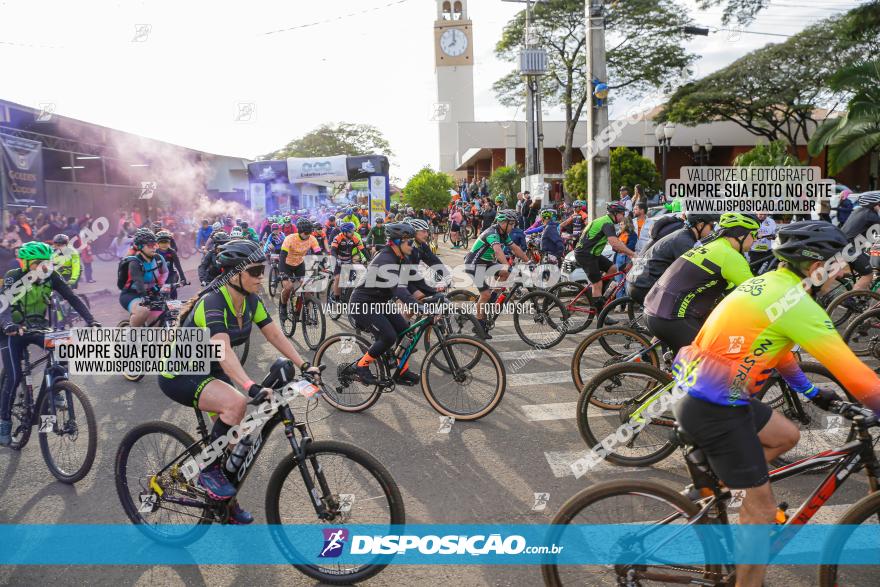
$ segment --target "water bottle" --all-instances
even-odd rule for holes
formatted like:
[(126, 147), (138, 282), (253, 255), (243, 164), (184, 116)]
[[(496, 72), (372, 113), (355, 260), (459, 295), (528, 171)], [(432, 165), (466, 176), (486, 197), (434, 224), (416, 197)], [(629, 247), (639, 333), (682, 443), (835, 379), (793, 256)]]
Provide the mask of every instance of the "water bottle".
[(243, 463), (245, 458), (248, 453), (253, 442), (250, 436), (246, 436), (236, 445), (226, 461), (226, 470), (231, 473), (236, 473)]

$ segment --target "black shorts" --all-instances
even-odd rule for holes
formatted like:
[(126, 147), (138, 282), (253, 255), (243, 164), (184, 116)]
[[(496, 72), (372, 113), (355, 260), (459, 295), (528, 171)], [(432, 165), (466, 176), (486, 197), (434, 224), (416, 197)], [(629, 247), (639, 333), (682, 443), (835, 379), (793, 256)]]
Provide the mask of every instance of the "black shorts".
[(285, 263), (280, 264), (280, 274), (288, 276), (294, 278), (303, 278), (305, 275), (305, 263), (303, 262), (296, 266), (291, 266)]
[(627, 282), (626, 285), (626, 291), (627, 295), (640, 304), (644, 305), (644, 300), (649, 290), (635, 285)]
[(131, 304), (136, 300), (143, 299), (145, 294), (140, 294), (133, 290), (123, 290), (119, 296), (119, 303), (126, 311), (130, 313), (134, 310), (134, 306)]
[(849, 265), (852, 271), (859, 276), (869, 275), (873, 273), (873, 268), (872, 270), (870, 259), (867, 253), (863, 252), (861, 254), (849, 263)]
[(418, 291), (422, 292), (426, 297), (431, 296), (437, 293), (435, 288), (428, 285), (424, 279), (420, 279), (411, 281), (407, 284), (407, 288), (410, 293), (414, 293)]
[(496, 265), (501, 266), (501, 264), (493, 262), (477, 261), (476, 263), (467, 265), (465, 270), (467, 274), (473, 277), (475, 285), (480, 293), (492, 289), (492, 286), (488, 284), (487, 276), (490, 268)]
[(645, 319), (646, 325), (649, 331), (667, 345), (672, 348), (673, 354), (677, 354), (681, 348), (692, 343), (699, 331), (702, 325), (702, 321), (695, 318), (667, 319), (645, 314)]
[(586, 272), (588, 280), (592, 283), (598, 282), (613, 265), (611, 261), (603, 255), (592, 255), (588, 253), (583, 253), (575, 252), (575, 258), (579, 265)]
[(773, 411), (768, 405), (753, 398), (748, 406), (721, 406), (688, 395), (675, 404), (674, 411), (679, 425), (692, 437), (705, 454), (713, 471), (726, 486), (732, 489), (747, 489), (760, 486), (768, 482), (769, 476), (763, 448), (757, 435), (771, 418)]
[(160, 389), (165, 395), (174, 401), (183, 405), (191, 407), (198, 407), (198, 399), (204, 388), (207, 384), (214, 380), (220, 380), (232, 386), (231, 380), (223, 373), (218, 374), (200, 375), (178, 375), (172, 378), (166, 377), (160, 374), (158, 377)]

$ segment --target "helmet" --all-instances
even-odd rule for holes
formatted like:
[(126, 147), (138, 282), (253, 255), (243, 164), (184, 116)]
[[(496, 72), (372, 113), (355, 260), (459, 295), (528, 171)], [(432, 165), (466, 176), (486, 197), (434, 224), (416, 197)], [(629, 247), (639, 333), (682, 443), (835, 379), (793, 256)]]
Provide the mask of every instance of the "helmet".
[(291, 218), (288, 216), (284, 216), (283, 221), (283, 223), (287, 224), (291, 222)]
[(386, 235), (389, 240), (393, 240), (407, 238), (415, 238), (415, 228), (410, 224), (401, 222), (387, 225), (386, 228)]
[(572, 204), (574, 208), (579, 208), (586, 207), (587, 205), (586, 201), (582, 200), (575, 200)]
[(271, 226), (271, 230), (274, 231), (278, 230), (282, 227), (277, 223), (272, 223)]
[[(733, 213), (723, 213), (718, 222), (718, 229), (724, 234), (730, 236), (734, 233), (738, 236), (744, 236), (744, 231), (754, 233), (760, 228), (761, 222), (754, 216), (749, 214)], [(734, 230), (736, 229), (744, 229), (742, 230)]]
[(607, 212), (611, 214), (626, 213), (626, 207), (622, 204), (618, 202), (609, 202), (606, 207)]
[(495, 222), (498, 223), (516, 220), (516, 213), (514, 210), (506, 209), (502, 209), (497, 212), (495, 218)]
[(240, 227), (244, 230), (248, 228), (249, 227), (249, 223), (246, 221), (242, 221)]
[(52, 259), (54, 253), (50, 246), (42, 242), (34, 241), (23, 244), (19, 249), (17, 255), (19, 259), (28, 260), (48, 260)]
[(327, 222), (331, 224), (335, 224), (337, 219), (336, 218), (336, 217), (331, 215), (331, 216), (328, 217)]
[(239, 226), (242, 224), (242, 220), (241, 218), (237, 218), (235, 221), (235, 223), (238, 227)]
[(221, 229), (222, 228), (222, 224), (219, 222), (215, 222), (212, 226), (212, 230), (215, 231), (217, 231)]
[(427, 222), (423, 220), (416, 218), (408, 218), (403, 221), (410, 225), (417, 231), (421, 230), (425, 230), (425, 231), (429, 230), (429, 226)]
[(160, 230), (156, 235), (156, 239), (159, 240), (170, 240), (174, 237), (173, 236), (171, 232), (166, 230)]
[(686, 222), (690, 227), (694, 227), (696, 224), (703, 223), (715, 223), (719, 221), (719, 214), (702, 213), (698, 213), (688, 213), (686, 217)]
[(554, 210), (546, 209), (542, 211), (540, 215), (542, 219), (552, 219), (556, 217), (556, 213)]
[(226, 243), (230, 241), (230, 235), (224, 231), (217, 231), (210, 236), (214, 246), (218, 246)]
[(296, 223), (296, 227), (298, 232), (304, 234), (311, 234), (313, 230), (312, 223), (308, 219), (304, 218), (300, 218)]
[(500, 194), (496, 196), (494, 200), (497, 204), (502, 204), (504, 203), (506, 199), (504, 195), (500, 195)]
[(67, 245), (69, 242), (69, 237), (62, 233), (54, 236), (53, 241), (54, 244), (63, 245)]
[(354, 223), (350, 222), (345, 222), (341, 224), (340, 229), (343, 232), (352, 232), (356, 229)]
[(880, 204), (880, 192), (867, 192), (860, 195), (858, 201), (858, 205), (862, 207), (868, 207)]
[(243, 269), (247, 264), (260, 263), (265, 262), (266, 258), (259, 245), (253, 241), (247, 240), (233, 240), (223, 245), (220, 249), (215, 261), (226, 271), (237, 269)]
[(243, 237), (243, 233), (241, 229), (238, 227), (234, 227), (236, 228), (233, 228), (230, 234), (231, 239), (239, 239)]
[(772, 249), (773, 254), (780, 260), (795, 263), (806, 261), (826, 261), (847, 246), (848, 240), (840, 229), (827, 222), (810, 220), (791, 223), (779, 227)]
[(134, 236), (132, 244), (133, 244), (134, 248), (139, 249), (148, 244), (154, 244), (157, 240), (153, 232), (148, 229), (143, 228), (137, 230)]

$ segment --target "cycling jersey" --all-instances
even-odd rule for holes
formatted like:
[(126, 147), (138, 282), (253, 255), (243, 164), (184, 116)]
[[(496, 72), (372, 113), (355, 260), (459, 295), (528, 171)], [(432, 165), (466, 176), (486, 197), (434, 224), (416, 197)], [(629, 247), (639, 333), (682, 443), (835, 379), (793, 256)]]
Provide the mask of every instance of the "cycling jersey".
[(77, 282), (80, 275), (81, 266), (79, 253), (72, 247), (68, 245), (53, 253), (53, 262), (56, 272), (70, 284), (74, 286)]
[(649, 244), (643, 253), (633, 260), (633, 266), (626, 278), (627, 283), (647, 291), (653, 286), (675, 260), (694, 246), (696, 242), (693, 232), (690, 228), (683, 228)]
[(168, 268), (163, 258), (159, 255), (155, 255), (148, 261), (143, 258), (139, 253), (127, 263), (128, 275), (123, 292), (135, 292), (139, 294), (143, 294), (151, 289), (158, 289), (164, 284), (168, 274)]
[(499, 244), (503, 247), (513, 244), (510, 234), (502, 235), (495, 224), (482, 232), (474, 243), (469, 254), (465, 257), (465, 262), (471, 264), (478, 262), (489, 263), (495, 262), (495, 253), (493, 249), (495, 244)]
[(156, 254), (161, 256), (165, 262), (169, 272), (167, 281), (170, 283), (176, 283), (180, 280), (182, 280), (184, 275), (179, 256), (173, 248), (163, 249), (157, 247)]
[(342, 261), (350, 261), (353, 257), (355, 248), (363, 257), (365, 248), (361, 238), (358, 234), (353, 233), (351, 237), (346, 237), (345, 233), (340, 232), (333, 239), (331, 245), (331, 253)]
[(210, 283), (222, 273), (222, 269), (216, 262), (216, 252), (211, 249), (203, 258), (198, 268), (198, 273), (200, 281), (204, 283)]
[[(8, 300), (9, 304), (0, 313), (0, 335), (5, 327), (14, 324), (22, 324), (37, 323), (42, 325), (46, 324), (49, 299), (53, 291), (57, 291), (88, 322), (95, 320), (80, 298), (78, 298), (60, 275), (53, 271), (49, 277), (22, 288), (15, 296)], [(0, 295), (7, 291), (12, 291), (16, 283), (28, 284), (23, 279), (27, 272), (20, 268), (9, 270), (5, 275)]]
[(752, 277), (748, 263), (742, 255), (736, 251), (726, 238), (719, 237), (708, 243), (689, 250), (673, 262), (654, 285), (645, 298), (645, 312), (649, 315), (665, 319), (695, 318), (700, 319), (706, 317), (727, 289), (738, 285)]
[(811, 391), (812, 386), (800, 369), (791, 349), (795, 343), (829, 369), (840, 384), (865, 405), (876, 412), (880, 412), (880, 378), (858, 359), (843, 341), (825, 311), (808, 295), (801, 285), (801, 278), (787, 269), (782, 268), (746, 281), (737, 287), (710, 315), (692, 344), (682, 349), (676, 358), (673, 371), (676, 375), (676, 385), (692, 396), (719, 405), (747, 405), (751, 394), (758, 392), (773, 369), (777, 370), (795, 390), (802, 393)]
[(572, 214), (572, 221), (571, 225), (573, 234), (581, 234), (588, 220), (588, 214), (582, 210), (578, 210)]
[(350, 302), (360, 304), (374, 302), (386, 302), (395, 297), (405, 303), (411, 304), (417, 302), (401, 279), (400, 271), (404, 263), (409, 263), (409, 259), (400, 257), (388, 246), (384, 246), (367, 267), (367, 275), (362, 285), (357, 286), (353, 291), (350, 298)]
[(863, 208), (859, 207), (848, 218), (846, 222), (841, 228), (848, 240), (853, 241), (857, 235), (866, 235), (869, 228), (874, 225), (880, 223), (880, 216), (871, 208)]
[(580, 252), (586, 252), (593, 256), (597, 256), (601, 255), (609, 237), (616, 237), (616, 222), (610, 215), (606, 214), (598, 218), (590, 223), (583, 232), (574, 250)]
[(360, 226), (361, 222), (359, 218), (355, 215), (350, 215), (342, 218), (339, 222), (339, 224), (349, 222), (354, 224), (356, 231)]
[(286, 236), (281, 246), (281, 251), (286, 254), (285, 264), (294, 267), (298, 266), (303, 262), (305, 255), (309, 252), (320, 253), (320, 248), (317, 241), (314, 236), (310, 235), (306, 239), (302, 239), (298, 233)]
[(275, 233), (270, 233), (265, 239), (263, 247), (263, 252), (266, 253), (270, 252), (278, 254), (285, 238), (279, 231)]

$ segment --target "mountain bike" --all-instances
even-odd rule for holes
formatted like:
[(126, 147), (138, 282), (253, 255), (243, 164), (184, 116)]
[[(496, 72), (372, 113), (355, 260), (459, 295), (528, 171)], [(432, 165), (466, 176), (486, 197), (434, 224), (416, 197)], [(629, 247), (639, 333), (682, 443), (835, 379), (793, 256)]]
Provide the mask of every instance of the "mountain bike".
[(279, 265), (279, 255), (273, 253), (269, 255), (270, 261), (270, 269), (268, 279), (268, 290), (271, 298), (275, 299), (281, 289), (279, 287), (282, 281)]
[[(386, 565), (369, 562), (344, 566), (330, 562), (321, 565), (306, 563), (287, 538), (283, 525), (315, 523), (335, 527), (353, 524), (401, 525), (405, 523), (404, 503), (396, 483), (386, 469), (366, 451), (347, 443), (332, 441), (314, 441), (309, 431), (307, 410), (305, 421), (298, 421), (289, 403), (294, 385), (303, 380), (310, 384), (302, 394), (306, 396), (315, 392), (316, 378), (308, 375), (293, 379), (294, 365), (289, 361), (280, 358), (260, 385), (274, 389), (279, 408), (261, 428), (250, 433), (251, 446), (241, 465), (229, 479), (239, 493), (273, 432), (280, 424), (291, 451), (277, 466), (268, 482), (265, 500), (266, 516), (274, 541), (300, 572), (316, 580), (331, 584), (346, 584), (362, 581), (379, 573)], [(181, 546), (197, 541), (212, 523), (228, 524), (233, 501), (221, 502), (212, 500), (194, 478), (186, 478), (187, 464), (210, 444), (208, 427), (202, 412), (195, 408), (198, 441), (180, 428), (164, 421), (149, 422), (135, 427), (122, 440), (115, 458), (115, 481), (118, 496), (127, 516), (146, 536), (164, 545)], [(227, 451), (221, 457), (221, 464), (226, 471)]]
[[(86, 326), (85, 320), (78, 314), (66, 300), (53, 290), (51, 294), (52, 304), (55, 309), (51, 315), (53, 328), (61, 330), (79, 326), (80, 327)], [(85, 295), (77, 294), (77, 296), (90, 310), (90, 303), (88, 299)]]
[[(351, 412), (364, 411), (376, 403), (381, 395), (394, 390), (401, 374), (407, 371), (420, 340), (431, 327), (437, 341), (427, 350), (420, 369), (420, 384), (425, 397), (433, 408), (440, 414), (460, 420), (476, 420), (492, 412), (499, 404), (506, 389), (506, 370), (497, 352), (480, 338), (455, 333), (452, 310), (445, 310), (439, 314), (424, 316), (415, 320), (406, 330), (399, 334), (396, 344), (370, 365), (371, 371), (380, 383), (372, 386), (363, 383), (356, 377), (356, 365), (372, 344), (359, 334), (343, 333), (331, 336), (323, 342), (315, 354), (314, 364), (329, 365), (329, 373), (322, 378), (323, 397), (332, 406), (342, 411)], [(442, 303), (446, 299), (441, 295), (424, 298), (423, 303)], [(471, 394), (472, 388), (482, 387)]]
[[(302, 332), (304, 340), (309, 349), (316, 350), (326, 332), (326, 321), (318, 300), (318, 296), (311, 292), (320, 291), (324, 288), (313, 286), (314, 283), (333, 275), (316, 263), (306, 274), (297, 290), (292, 293), (288, 301), (286, 314), (281, 315), (279, 310), (281, 329), (288, 338), (292, 338), (297, 329), (297, 324), (302, 323)], [(281, 280), (293, 280), (289, 275), (283, 274)]]
[[(40, 448), (44, 459), (52, 475), (62, 483), (72, 484), (82, 480), (89, 472), (95, 460), (98, 432), (94, 411), (88, 398), (82, 390), (69, 380), (67, 364), (56, 359), (54, 351), (56, 346), (70, 341), (71, 335), (69, 331), (60, 331), (32, 326), (25, 328), (25, 334), (43, 334), (45, 354), (31, 363), (28, 348), (24, 349), (21, 368), (22, 379), (13, 399), (12, 408), (12, 450), (21, 451), (28, 443), (33, 427), (38, 427)], [(34, 402), (33, 371), (42, 364), (46, 364), (37, 397)], [(5, 369), (0, 376), (0, 386), (4, 386), (7, 375)]]
[[(546, 586), (583, 585), (588, 575), (592, 584), (613, 584), (632, 587), (648, 584), (688, 584), (723, 587), (735, 584), (735, 567), (709, 563), (702, 566), (682, 564), (664, 564), (663, 550), (673, 545), (677, 536), (687, 537), (690, 527), (703, 524), (730, 525), (729, 508), (733, 494), (720, 483), (703, 453), (686, 432), (676, 427), (677, 444), (684, 447), (685, 462), (693, 484), (681, 492), (650, 480), (618, 480), (596, 483), (571, 497), (553, 518), (547, 543), (561, 543), (569, 532), (573, 543), (582, 535), (579, 525), (632, 524), (634, 529), (608, 545), (618, 558), (639, 562), (597, 566), (557, 565), (555, 555), (549, 555), (541, 571)], [(880, 518), (880, 468), (869, 429), (878, 426), (877, 418), (871, 411), (852, 403), (832, 402), (832, 412), (851, 422), (850, 440), (838, 448), (824, 451), (771, 471), (769, 482), (773, 483), (810, 471), (827, 470), (826, 476), (794, 514), (787, 515), (788, 503), (779, 504), (780, 525), (770, 538), (769, 554), (778, 553), (797, 526), (806, 524), (831, 498), (851, 474), (866, 470), (870, 493), (847, 510), (839, 520), (822, 553), (822, 561), (839, 561), (856, 527), (862, 524), (876, 524)], [(823, 587), (879, 584), (880, 567), (830, 564), (819, 565), (818, 586)], [(705, 561), (724, 560), (723, 551), (733, 552), (736, 547), (730, 533), (722, 533), (727, 539), (724, 544), (702, 538), (693, 546), (701, 549)], [(652, 533), (661, 527), (671, 534), (658, 541)]]
[[(331, 302), (330, 299), (333, 294), (333, 276), (331, 275), (327, 288), (328, 310), (328, 316), (334, 321), (339, 320), (347, 311), (348, 303), (357, 282), (359, 281), (358, 276), (366, 271), (366, 267), (361, 264), (353, 264), (350, 262), (341, 262), (340, 273), (340, 295)], [(347, 270), (347, 280), (342, 273)]]
[[(563, 304), (566, 311), (569, 315), (569, 326), (567, 332), (573, 334), (581, 332), (587, 328), (598, 314), (593, 301), (592, 284), (570, 281), (563, 281), (550, 288), (548, 292), (558, 298)], [(624, 291), (627, 269), (604, 275), (600, 280), (603, 285), (603, 291), (604, 301), (602, 311), (612, 305), (618, 313), (624, 311), (630, 321), (635, 320), (635, 310), (631, 298), (625, 297), (626, 302), (622, 302), (617, 297), (618, 292)], [(603, 324), (614, 325), (608, 318), (609, 310), (603, 319)]]

